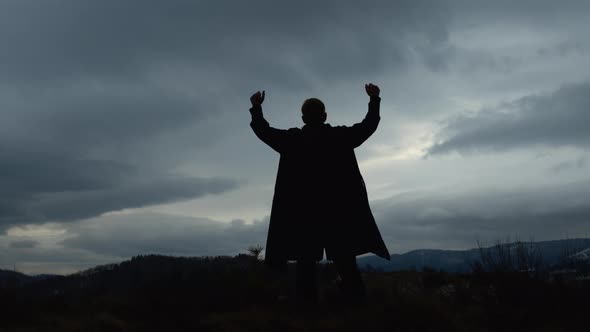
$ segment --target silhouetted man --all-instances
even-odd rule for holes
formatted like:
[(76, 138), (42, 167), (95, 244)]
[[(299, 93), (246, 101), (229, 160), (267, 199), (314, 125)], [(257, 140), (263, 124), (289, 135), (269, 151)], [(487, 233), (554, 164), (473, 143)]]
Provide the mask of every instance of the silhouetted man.
[(365, 89), (370, 98), (367, 113), (363, 121), (352, 126), (332, 126), (326, 122), (327, 116), (324, 104), (317, 98), (306, 99), (301, 108), (304, 127), (285, 130), (274, 128), (264, 119), (261, 106), (265, 97), (265, 91), (255, 93), (250, 98), (252, 105), (250, 111), (252, 118), (250, 125), (257, 137), (279, 153), (280, 157), (266, 245), (265, 264), (284, 271), (288, 260), (296, 260), (296, 291), (298, 299), (307, 302), (317, 303), (316, 262), (321, 260), (325, 249), (327, 259), (334, 262), (340, 276), (344, 293), (352, 300), (363, 300), (365, 293), (364, 285), (356, 263), (356, 256), (370, 252), (387, 259), (391, 258), (379, 232), (369, 206), (365, 185), (353, 150), (374, 134), (380, 120), (379, 109), (380, 105), (379, 88), (372, 84), (366, 84)]

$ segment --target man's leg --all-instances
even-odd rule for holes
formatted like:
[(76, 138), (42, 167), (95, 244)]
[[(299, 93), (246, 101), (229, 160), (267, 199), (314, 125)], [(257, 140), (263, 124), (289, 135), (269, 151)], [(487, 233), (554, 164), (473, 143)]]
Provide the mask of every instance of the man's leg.
[(353, 302), (362, 302), (366, 295), (365, 285), (360, 272), (357, 266), (355, 256), (345, 256), (334, 259), (335, 264), (342, 281), (342, 289), (346, 297)]
[(313, 259), (302, 259), (297, 261), (296, 268), (296, 292), (297, 300), (301, 302), (306, 303), (314, 304), (318, 302), (318, 294), (316, 276), (316, 261)]

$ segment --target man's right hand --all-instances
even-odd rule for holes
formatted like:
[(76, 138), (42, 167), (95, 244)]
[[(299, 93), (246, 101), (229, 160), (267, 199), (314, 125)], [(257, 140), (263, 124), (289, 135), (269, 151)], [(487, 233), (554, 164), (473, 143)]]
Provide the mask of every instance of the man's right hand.
[(378, 97), (380, 92), (380, 90), (378, 86), (374, 85), (371, 83), (367, 84), (365, 84), (365, 89), (369, 97)]
[(265, 92), (264, 90), (261, 92), (259, 91), (255, 93), (250, 97), (250, 101), (251, 101), (253, 107), (255, 106), (259, 106), (263, 103), (265, 96)]

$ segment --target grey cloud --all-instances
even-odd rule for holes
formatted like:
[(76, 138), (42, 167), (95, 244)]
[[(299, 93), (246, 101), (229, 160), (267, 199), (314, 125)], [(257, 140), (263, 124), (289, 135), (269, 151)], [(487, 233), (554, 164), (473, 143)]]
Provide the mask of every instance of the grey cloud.
[(25, 94), (9, 95), (0, 100), (0, 106), (4, 109), (0, 135), (5, 144), (36, 145), (38, 150), (59, 151), (64, 153), (88, 155), (97, 151), (110, 150), (111, 155), (125, 147), (136, 147), (140, 141), (143, 144), (149, 143), (164, 135), (189, 127), (204, 117), (215, 113), (216, 109), (210, 102), (202, 102), (190, 96), (148, 83), (140, 82), (120, 84), (117, 80), (101, 82), (82, 82), (66, 87), (50, 87), (30, 90)]
[(577, 40), (567, 40), (551, 47), (543, 47), (538, 49), (537, 53), (542, 56), (548, 55), (557, 56), (566, 56), (572, 54), (585, 56), (589, 53), (590, 49), (587, 45), (583, 44)]
[(39, 244), (37, 241), (25, 239), (23, 240), (17, 240), (10, 242), (10, 248), (21, 249), (27, 249), (34, 248)]
[(177, 175), (161, 171), (154, 172), (123, 163), (112, 161), (76, 158), (69, 156), (63, 156), (43, 152), (33, 153), (5, 149), (0, 162), (0, 180), (3, 184), (0, 190), (0, 228), (23, 223), (37, 223), (47, 221), (68, 221), (100, 215), (107, 212), (196, 198), (209, 194), (218, 194), (236, 188), (237, 184), (234, 180), (222, 178), (201, 178)]
[(373, 204), (377, 221), (387, 243), (397, 250), (403, 251), (420, 248), (467, 248), (475, 246), (477, 240), (491, 241), (508, 236), (518, 236), (525, 239), (532, 238), (539, 240), (563, 238), (570, 236), (587, 236), (590, 232), (590, 183), (586, 182), (559, 185), (502, 190), (482, 188), (465, 192), (413, 192), (378, 201)]
[(76, 235), (63, 241), (64, 247), (86, 250), (92, 252), (121, 257), (129, 257), (134, 255), (152, 253), (182, 255), (229, 255), (245, 252), (248, 246), (258, 244), (265, 245), (268, 220), (257, 221), (252, 224), (246, 224), (242, 221), (237, 220), (230, 223), (224, 223), (204, 218), (185, 217), (154, 213), (136, 213), (125, 215), (110, 215), (69, 225), (68, 232)]
[(129, 165), (115, 161), (86, 159), (80, 158), (76, 159), (67, 155), (62, 155), (50, 152), (31, 150), (21, 147), (17, 150), (7, 146), (1, 145), (3, 152), (0, 162), (0, 180), (3, 185), (0, 189), (0, 194), (13, 194), (18, 196), (33, 192), (52, 192), (75, 191), (98, 189), (103, 189), (113, 186), (122, 181), (127, 177), (134, 176), (138, 170)]
[(578, 24), (580, 19), (584, 19), (588, 10), (590, 10), (590, 4), (584, 0), (566, 0), (558, 2), (547, 0), (526, 0), (516, 1), (504, 0), (492, 1), (450, 0), (445, 2), (452, 8), (452, 12), (457, 14), (454, 20), (468, 26), (488, 24), (492, 22), (503, 24), (507, 22), (519, 22), (526, 25), (537, 24), (554, 27), (559, 25), (570, 24)]
[(585, 155), (574, 160), (566, 161), (561, 162), (557, 164), (550, 168), (550, 170), (556, 173), (577, 169), (581, 169), (585, 167), (588, 163), (588, 159)]
[(35, 124), (29, 123), (30, 128), (34, 128), (39, 131), (38, 135), (45, 134), (48, 138), (57, 142), (62, 142), (75, 137), (77, 140), (69, 145), (79, 144), (86, 148), (101, 148), (111, 145), (118, 146), (131, 143), (144, 142), (164, 132), (176, 130), (198, 120), (200, 116), (212, 113), (202, 114), (204, 110), (214, 113), (214, 108), (210, 105), (205, 106), (182, 95), (170, 95), (160, 89), (147, 87), (138, 92), (125, 90), (114, 93), (99, 94), (93, 94), (89, 96), (60, 96), (61, 100), (48, 103), (50, 108), (36, 107), (44, 111), (37, 115)]
[(438, 142), (429, 148), (428, 155), (435, 155), (453, 151), (464, 152), (475, 152), (485, 150), (501, 150), (538, 145), (557, 147), (561, 146), (586, 147), (590, 144), (590, 115), (587, 111), (590, 107), (590, 82), (586, 82), (566, 85), (550, 94), (536, 95), (530, 95), (504, 104), (492, 109), (484, 109), (474, 114), (458, 116), (449, 120), (447, 125), (437, 133)]

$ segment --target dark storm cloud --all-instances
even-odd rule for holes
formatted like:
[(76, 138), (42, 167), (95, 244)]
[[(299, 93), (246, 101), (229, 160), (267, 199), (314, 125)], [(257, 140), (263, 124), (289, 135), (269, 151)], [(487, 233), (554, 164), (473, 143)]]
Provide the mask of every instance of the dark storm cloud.
[[(409, 0), (360, 2), (346, 1), (300, 1), (278, 5), (272, 1), (195, 1), (183, 0), (163, 2), (154, 0), (106, 1), (25, 1), (3, 1), (1, 14), (3, 25), (0, 35), (3, 51), (0, 63), (4, 78), (11, 82), (44, 82), (55, 79), (65, 80), (82, 76), (103, 77), (144, 77), (146, 69), (154, 65), (188, 63), (204, 69), (209, 65), (224, 72), (236, 73), (254, 80), (273, 78), (277, 84), (302, 87), (306, 85), (301, 69), (309, 70), (326, 80), (358, 73), (369, 75), (378, 72), (386, 65), (402, 65), (408, 61), (423, 60), (436, 68), (444, 64), (444, 55), (450, 22), (472, 23), (518, 21), (561, 25), (561, 19), (582, 16), (589, 6), (587, 1), (494, 1), (435, 1)], [(291, 67), (291, 61), (295, 61), (303, 67)]]
[(504, 104), (492, 109), (484, 109), (474, 114), (468, 115), (461, 115), (450, 120), (446, 126), (437, 134), (439, 141), (428, 150), (429, 155), (446, 153), (451, 151), (468, 152), (491, 150), (501, 150), (538, 145), (559, 147), (560, 146), (587, 147), (590, 143), (590, 81), (581, 83), (565, 85), (552, 93), (539, 95), (531, 95)]
[(70, 145), (79, 144), (83, 147), (114, 145), (121, 149), (120, 144), (136, 143), (150, 138), (160, 133), (177, 129), (198, 120), (203, 109), (213, 110), (210, 104), (206, 107), (181, 95), (167, 95), (160, 90), (147, 88), (140, 92), (130, 91), (123, 91), (117, 94), (102, 94), (98, 93), (87, 96), (60, 96), (60, 100), (51, 100), (47, 108), (37, 107), (44, 110), (41, 114), (37, 114), (33, 123), (28, 123), (29, 128), (34, 128), (38, 130), (39, 136), (45, 135), (46, 139), (61, 143), (71, 137), (79, 138)]
[[(156, 159), (175, 153), (157, 144), (164, 136), (183, 130), (202, 117), (202, 109), (215, 110), (185, 96), (171, 93), (153, 86), (137, 84), (130, 88), (109, 85), (90, 88), (77, 86), (72, 89), (49, 87), (32, 96), (12, 96), (1, 101), (3, 107), (0, 142), (0, 228), (18, 224), (49, 221), (69, 221), (79, 218), (93, 217), (107, 212), (200, 197), (204, 195), (220, 193), (237, 187), (235, 181), (228, 179), (215, 179), (176, 175), (165, 166), (160, 166)], [(131, 155), (142, 155), (132, 159)]]
[(176, 175), (171, 173), (147, 171), (141, 168), (120, 162), (103, 160), (89, 159), (68, 154), (58, 154), (54, 151), (39, 151), (35, 145), (28, 148), (1, 145), (3, 153), (0, 158), (0, 228), (23, 223), (51, 221), (70, 221), (76, 219), (97, 216), (107, 212), (200, 197), (209, 194), (216, 194), (236, 188), (237, 183), (233, 180), (218, 178), (199, 178)]
[(224, 179), (203, 179), (172, 176), (163, 178), (131, 180), (110, 188), (101, 190), (53, 193), (45, 195), (39, 195), (36, 202), (31, 203), (32, 216), (39, 216), (46, 220), (53, 220), (57, 221), (81, 219), (96, 216), (109, 211), (116, 211), (128, 208), (136, 208), (154, 204), (162, 204), (199, 197), (209, 194), (217, 194), (235, 188), (236, 182)]
[(2, 16), (5, 27), (0, 34), (5, 44), (2, 65), (4, 76), (12, 81), (62, 79), (83, 76), (107, 77), (114, 76), (130, 77), (141, 76), (153, 65), (187, 63), (204, 68), (208, 65), (231, 74), (251, 75), (251, 79), (280, 78), (279, 84), (301, 80), (300, 68), (289, 67), (289, 61), (293, 60), (320, 76), (377, 72), (385, 64), (400, 62), (427, 50), (427, 46), (445, 41), (447, 37), (446, 24), (450, 16), (444, 5), (427, 1), (379, 1), (368, 4), (352, 2), (328, 1), (319, 2), (305, 1), (278, 5), (271, 1), (239, 2), (220, 1), (214, 2), (188, 1), (108, 1), (92, 1), (12, 2), (5, 4)]
[(194, 147), (223, 137), (224, 131), (207, 129), (206, 120), (218, 116), (226, 107), (220, 107), (220, 95), (224, 102), (236, 96), (247, 98), (253, 86), (271, 85), (277, 89), (304, 90), (319, 82), (326, 83), (345, 78), (379, 74), (384, 67), (402, 70), (406, 63), (421, 60), (439, 67), (444, 60), (428, 61), (430, 50), (445, 44), (448, 39), (447, 25), (449, 16), (444, 6), (424, 1), (380, 1), (371, 4), (311, 1), (277, 5), (271, 1), (250, 2), (152, 1), (25, 1), (4, 1), (0, 6), (0, 110), (0, 224), (4, 227), (21, 223), (76, 220), (123, 209), (172, 202), (225, 191), (237, 186), (233, 180), (176, 175), (174, 171), (186, 159), (198, 164), (198, 153)]
[[(77, 235), (62, 241), (63, 245), (68, 248), (82, 249), (87, 251), (119, 257), (128, 257), (140, 254), (151, 253), (186, 255), (230, 255), (245, 251), (249, 246), (259, 244), (264, 246), (266, 238), (268, 220), (247, 224), (240, 220), (236, 220), (230, 223), (223, 223), (208, 219), (184, 217), (153, 213), (136, 213), (127, 215), (114, 215), (102, 217), (98, 220), (89, 220), (70, 225), (68, 231)], [(95, 227), (95, 223), (100, 223), (100, 227)]]
[[(25, 178), (22, 182), (3, 187), (0, 196), (1, 206), (0, 228), (23, 223), (35, 223), (47, 221), (69, 221), (97, 216), (107, 212), (122, 210), (128, 208), (137, 208), (155, 204), (161, 204), (201, 197), (208, 194), (218, 194), (235, 188), (238, 184), (233, 180), (218, 178), (199, 178), (174, 175), (150, 174), (135, 174), (123, 167), (123, 172), (118, 174), (107, 164), (90, 161), (81, 161), (76, 165), (65, 165), (76, 169), (70, 175), (59, 171), (46, 170), (41, 167), (37, 170), (42, 173), (35, 178), (29, 180), (27, 172), (16, 169), (11, 170), (7, 177), (12, 174), (21, 175)], [(76, 167), (90, 165), (90, 169), (99, 170), (85, 178), (87, 170), (80, 170)], [(35, 164), (27, 170), (35, 169)], [(105, 166), (106, 170), (100, 166)]]
[(38, 192), (54, 192), (79, 191), (97, 189), (106, 189), (119, 183), (127, 177), (132, 176), (136, 171), (133, 167), (113, 161), (76, 159), (63, 155), (41, 151), (34, 151), (21, 149), (15, 150), (0, 144), (3, 152), (0, 161), (0, 180), (2, 184), (0, 188), (0, 194), (14, 194), (18, 196)]
[(404, 250), (420, 248), (461, 248), (474, 247), (477, 240), (492, 241), (509, 236), (517, 236), (524, 239), (533, 238), (537, 240), (563, 238), (570, 236), (588, 236), (590, 232), (590, 182), (585, 182), (552, 186), (524, 188), (513, 190), (481, 190), (461, 193), (449, 192), (419, 192), (404, 194), (375, 202), (373, 206), (377, 221), (386, 242)]

